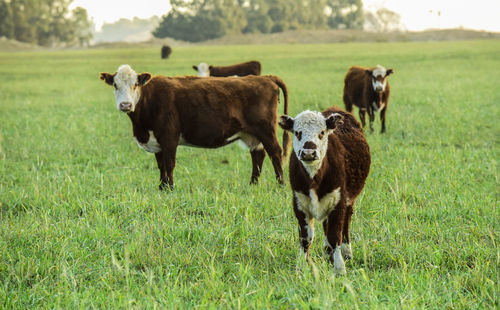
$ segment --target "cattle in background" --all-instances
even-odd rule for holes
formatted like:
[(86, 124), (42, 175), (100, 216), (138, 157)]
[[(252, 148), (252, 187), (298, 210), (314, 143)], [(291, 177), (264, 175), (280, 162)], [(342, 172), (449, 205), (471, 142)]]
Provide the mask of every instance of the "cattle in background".
[(216, 77), (242, 76), (253, 75), (261, 75), (261, 66), (260, 62), (256, 61), (251, 61), (243, 63), (227, 66), (210, 66), (203, 62), (197, 66), (193, 65), (193, 69), (198, 72), (198, 76), (203, 77), (213, 76)]
[(323, 112), (304, 111), (294, 118), (285, 115), (281, 117), (279, 124), (283, 129), (293, 133), (293, 151), (290, 158), (289, 167), (289, 174), (291, 186), (293, 193), (293, 207), (299, 226), (299, 237), (302, 255), (308, 260), (309, 256), (309, 248), (314, 236), (314, 220), (322, 222), (324, 230), (326, 251), (330, 260), (334, 265), (335, 273), (345, 273), (345, 267), (344, 258), (352, 258), (352, 253), (349, 235), (349, 227), (356, 199), (362, 190), (369, 172), (371, 159), (368, 145), (363, 134), (363, 130), (352, 114), (343, 111), (333, 106)]
[[(288, 114), (288, 93), (286, 85), (278, 76), (250, 76), (238, 78), (213, 78), (152, 76), (148, 73), (137, 74), (129, 65), (121, 65), (115, 74), (101, 73), (100, 78), (114, 87), (117, 109), (127, 114), (132, 122), (134, 137), (140, 147), (155, 154), (160, 174), (160, 189), (173, 188), (173, 173), (178, 145), (183, 145), (207, 148), (217, 148), (241, 139), (249, 148), (253, 166), (251, 183), (257, 183), (266, 152), (271, 159), (278, 182), (283, 184), (282, 158), (281, 149), (277, 137), (277, 110), (279, 99), (279, 88), (284, 92), (284, 113)], [(283, 134), (284, 157), (289, 143), (288, 132)]]
[(167, 45), (163, 45), (161, 49), (161, 58), (164, 59), (168, 58), (172, 51), (171, 47)]
[(390, 92), (390, 87), (387, 78), (390, 74), (394, 73), (393, 69), (386, 69), (382, 66), (378, 65), (373, 68), (367, 68), (356, 66), (351, 67), (346, 74), (345, 81), (343, 98), (346, 110), (351, 113), (353, 104), (359, 108), (359, 115), (363, 128), (365, 127), (365, 114), (367, 111), (370, 119), (370, 131), (373, 132), (373, 124), (375, 113), (380, 111), (381, 127), (381, 133), (386, 132), (385, 120), (386, 122), (386, 113), (388, 108)]

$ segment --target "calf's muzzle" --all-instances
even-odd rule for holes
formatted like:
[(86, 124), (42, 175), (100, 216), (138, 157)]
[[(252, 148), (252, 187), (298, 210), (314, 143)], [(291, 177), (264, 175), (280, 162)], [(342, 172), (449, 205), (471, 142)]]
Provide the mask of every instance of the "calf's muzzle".
[(315, 149), (304, 149), (300, 151), (300, 159), (303, 161), (313, 161), (318, 159), (318, 157), (317, 153)]
[(129, 102), (121, 102), (119, 105), (119, 107), (120, 111), (125, 112), (129, 112), (131, 110), (132, 104)]

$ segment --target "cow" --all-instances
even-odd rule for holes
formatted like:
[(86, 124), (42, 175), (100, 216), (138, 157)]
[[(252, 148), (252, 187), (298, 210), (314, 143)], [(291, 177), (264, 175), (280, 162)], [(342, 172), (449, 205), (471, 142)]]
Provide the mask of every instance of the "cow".
[(314, 224), (315, 220), (322, 222), (324, 230), (326, 252), (330, 261), (334, 266), (335, 273), (341, 274), (345, 273), (345, 266), (344, 259), (352, 258), (352, 253), (349, 234), (349, 227), (356, 199), (362, 190), (369, 172), (371, 160), (369, 147), (359, 123), (352, 114), (343, 111), (336, 107), (331, 107), (323, 112), (303, 111), (294, 118), (286, 115), (281, 116), (279, 124), (284, 130), (293, 133), (293, 151), (290, 156), (289, 167), (289, 176), (293, 197), (293, 206), (295, 215), (298, 221), (301, 250), (300, 256), (309, 261), (309, 248), (315, 233)]
[(216, 77), (243, 76), (252, 75), (261, 75), (261, 66), (260, 62), (256, 61), (250, 61), (242, 63), (228, 66), (210, 66), (203, 62), (197, 66), (193, 64), (193, 69), (198, 72), (198, 76), (203, 77), (213, 76)]
[[(191, 76), (177, 77), (153, 76), (149, 73), (137, 73), (128, 65), (121, 65), (114, 74), (101, 72), (100, 78), (113, 87), (118, 110), (128, 115), (132, 123), (134, 137), (140, 147), (147, 151), (155, 154), (160, 174), (160, 189), (174, 189), (173, 172), (175, 164), (177, 146), (182, 145), (206, 148), (218, 148), (238, 140), (242, 141), (249, 147), (253, 165), (251, 183), (257, 183), (266, 152), (271, 159), (278, 183), (283, 184), (282, 158), (281, 148), (277, 139), (277, 108), (279, 100), (279, 88), (284, 94), (284, 113), (288, 114), (288, 90), (282, 79), (276, 76), (250, 76), (238, 78), (212, 78), (208, 79)], [(283, 133), (284, 157), (290, 140), (288, 133)]]
[(368, 68), (356, 66), (352, 66), (348, 71), (344, 80), (344, 89), (343, 100), (347, 111), (351, 113), (353, 104), (359, 108), (359, 117), (364, 129), (365, 127), (365, 114), (367, 111), (370, 119), (370, 131), (373, 132), (373, 124), (375, 113), (380, 111), (381, 127), (381, 133), (386, 133), (386, 113), (388, 108), (390, 92), (390, 87), (387, 78), (390, 74), (394, 73), (393, 69), (386, 69), (380, 64), (373, 68)]
[(167, 59), (171, 53), (172, 51), (171, 47), (167, 45), (163, 45), (161, 49), (161, 58), (163, 59)]

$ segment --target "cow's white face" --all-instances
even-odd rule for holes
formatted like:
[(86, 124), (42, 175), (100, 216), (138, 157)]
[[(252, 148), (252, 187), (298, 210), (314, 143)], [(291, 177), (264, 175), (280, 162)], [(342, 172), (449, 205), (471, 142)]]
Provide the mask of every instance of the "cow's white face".
[(193, 66), (193, 70), (194, 68), (198, 73), (196, 74), (200, 77), (209, 77), (210, 75), (210, 71), (209, 67), (207, 63), (202, 62), (197, 66)]
[(382, 92), (385, 90), (387, 82), (387, 76), (393, 73), (393, 69), (386, 69), (382, 66), (381, 65), (377, 65), (374, 70), (370, 71), (371, 70), (367, 70), (367, 72), (371, 77), (372, 85), (375, 92)]
[(140, 87), (146, 84), (151, 79), (151, 74), (147, 73), (143, 73), (139, 75), (128, 65), (121, 65), (118, 69), (116, 73), (112, 75), (108, 73), (101, 73), (100, 78), (108, 84), (113, 86), (116, 102), (117, 110), (128, 113), (134, 112), (141, 95)]
[(316, 173), (320, 166), (326, 154), (328, 146), (328, 135), (334, 130), (338, 123), (342, 118), (341, 114), (335, 113), (325, 118), (322, 113), (307, 110), (299, 114), (294, 118), (286, 115), (282, 115), (279, 123), (282, 128), (293, 133), (293, 148), (296, 156), (302, 163), (312, 178)]

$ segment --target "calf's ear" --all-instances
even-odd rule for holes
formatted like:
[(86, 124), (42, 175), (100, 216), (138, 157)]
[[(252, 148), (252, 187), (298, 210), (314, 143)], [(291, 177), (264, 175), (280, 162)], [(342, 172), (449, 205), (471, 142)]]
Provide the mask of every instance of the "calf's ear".
[(138, 76), (138, 82), (140, 85), (144, 85), (148, 83), (147, 82), (151, 79), (151, 74), (149, 73), (143, 73), (139, 75)]
[(391, 69), (386, 70), (386, 76), (390, 76), (389, 75), (394, 73), (394, 71), (391, 67)]
[(198, 71), (198, 67), (195, 65), (193, 65), (192, 68), (196, 71)]
[(211, 70), (213, 69), (213, 66), (211, 65), (209, 65), (208, 69)]
[(373, 74), (372, 70), (365, 70), (365, 73), (370, 76), (372, 76), (372, 72)]
[(293, 118), (287, 115), (282, 115), (280, 118), (279, 122), (279, 126), (284, 130), (288, 131), (292, 131), (293, 130), (294, 120)]
[(343, 124), (343, 117), (342, 115), (338, 113), (333, 113), (335, 114), (332, 114), (325, 119), (326, 125), (328, 129), (333, 130), (340, 125)]
[(104, 81), (108, 84), (112, 86), (114, 82), (114, 73), (113, 75), (108, 73), (102, 72), (100, 74), (100, 79)]

